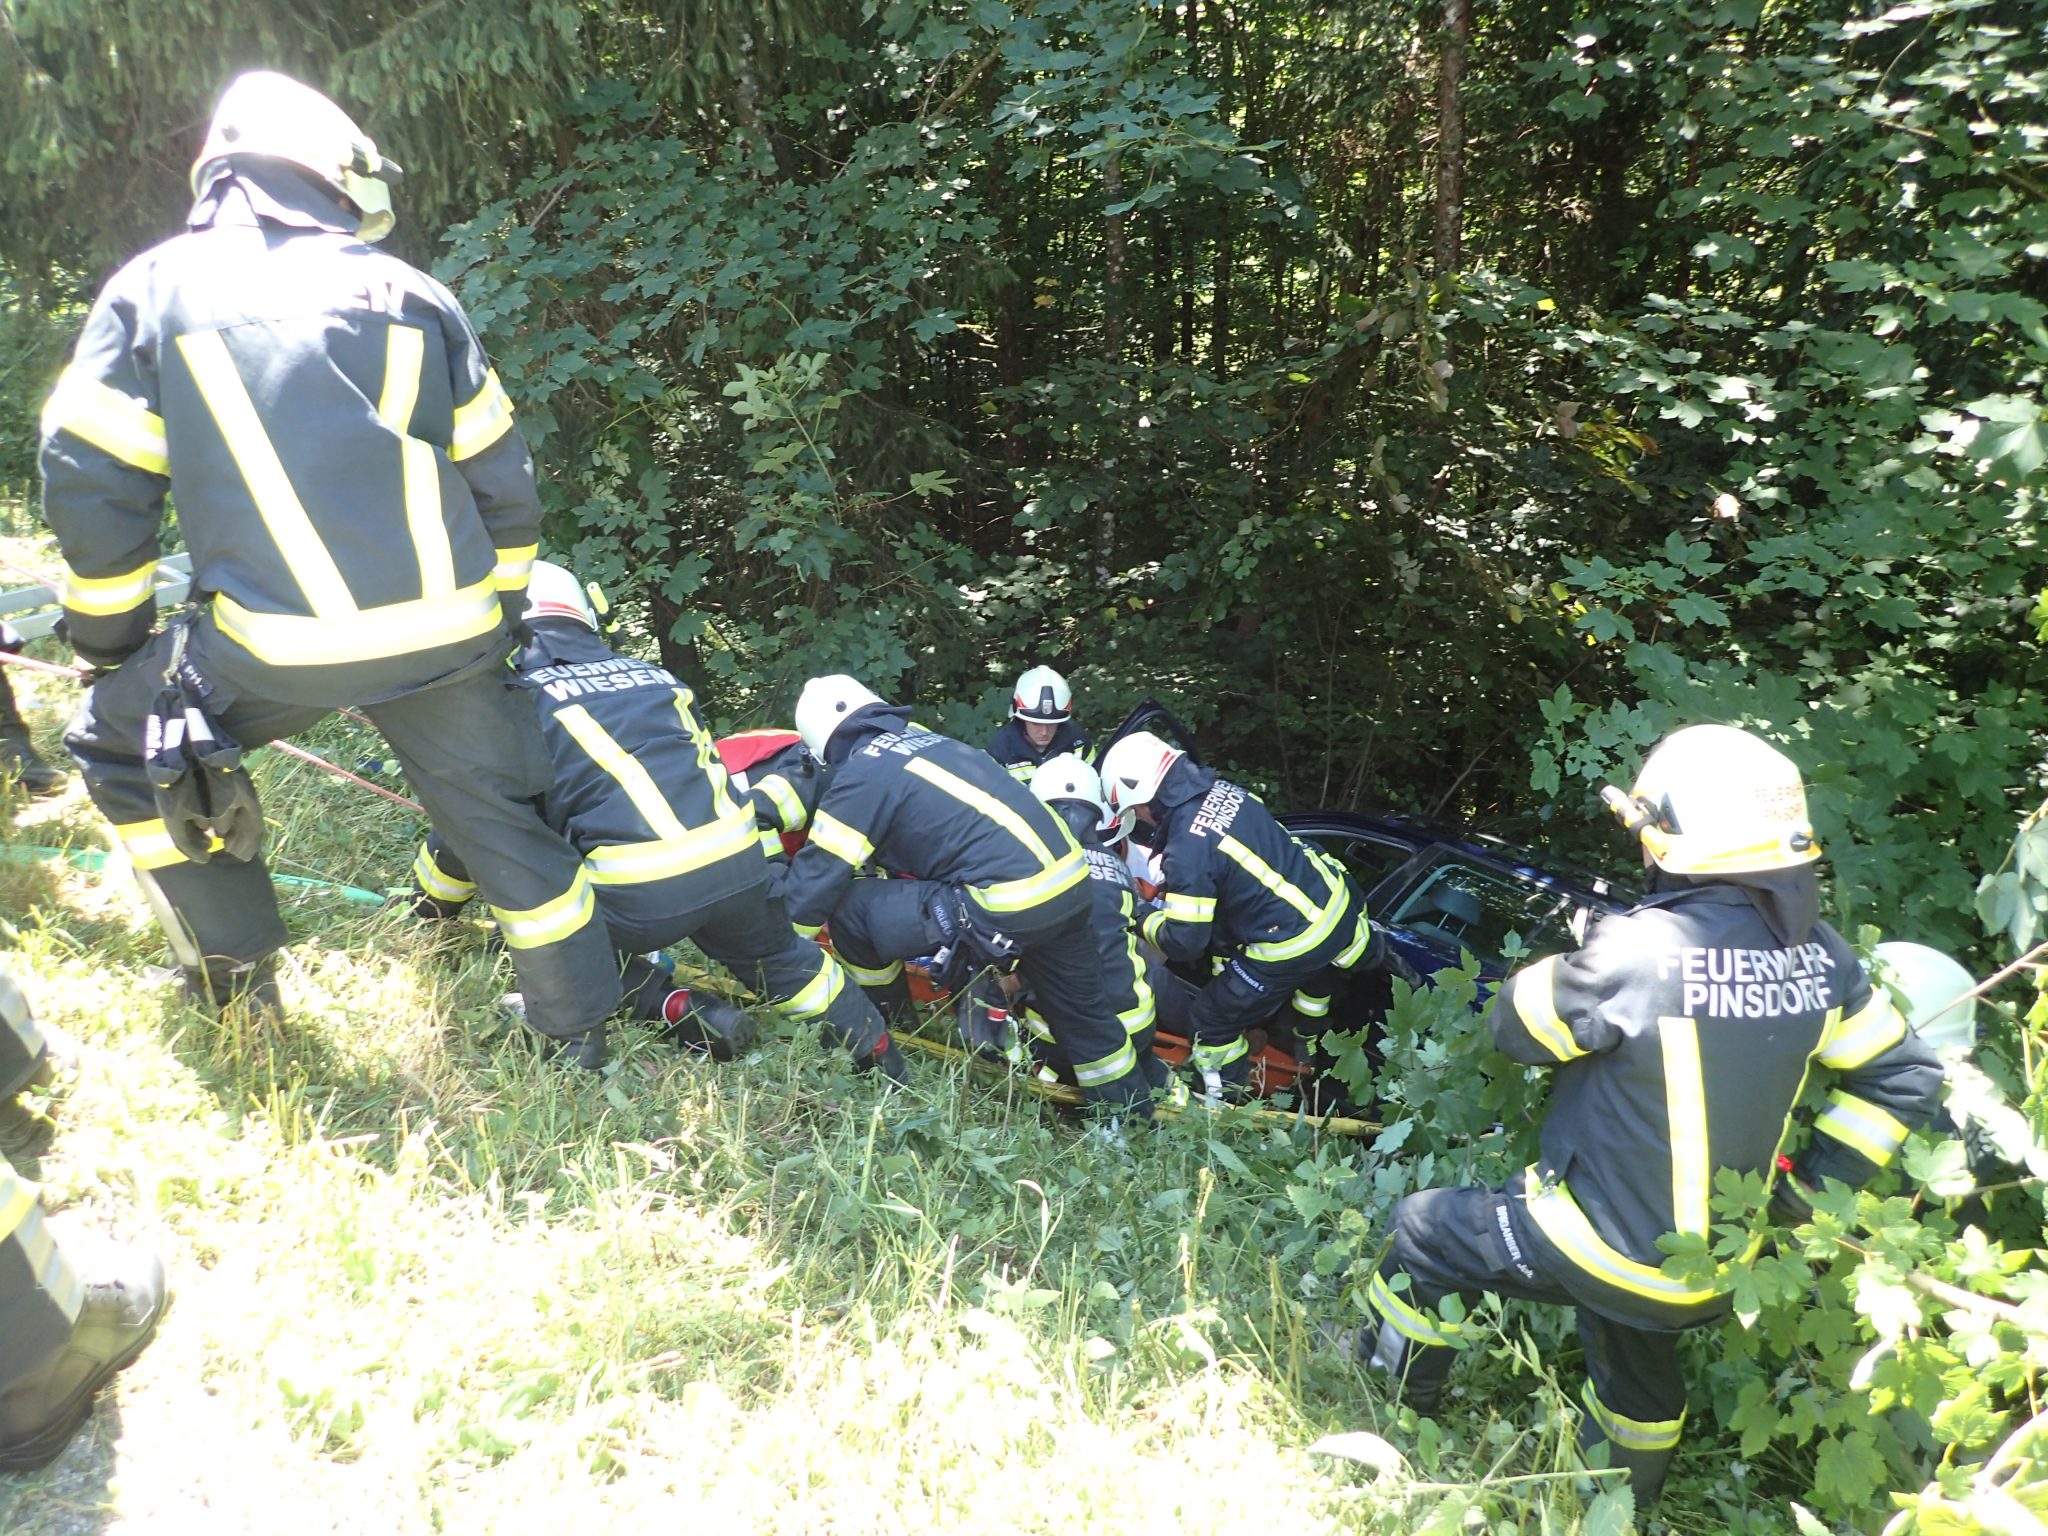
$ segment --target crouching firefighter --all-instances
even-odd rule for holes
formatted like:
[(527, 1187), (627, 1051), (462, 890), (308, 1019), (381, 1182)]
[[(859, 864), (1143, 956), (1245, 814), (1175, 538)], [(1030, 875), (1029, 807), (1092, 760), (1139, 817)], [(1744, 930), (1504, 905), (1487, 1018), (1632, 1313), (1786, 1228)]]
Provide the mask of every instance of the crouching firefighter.
[(1190, 1007), (1191, 1057), (1211, 1098), (1241, 1097), (1249, 1078), (1247, 1031), (1291, 1007), (1311, 1034), (1327, 1019), (1342, 976), (1355, 968), (1390, 968), (1418, 981), (1368, 920), (1365, 905), (1347, 873), (1333, 858), (1285, 830), (1257, 798), (1202, 767), (1149, 731), (1120, 738), (1104, 756), (1101, 777), (1109, 810), (1118, 815), (1132, 814), (1155, 829), (1152, 845), (1162, 858), (1162, 906), (1144, 919), (1142, 933), (1172, 961), (1194, 961), (1214, 952), (1220, 965)]
[[(613, 1010), (621, 984), (580, 857), (534, 810), (548, 771), (531, 704), (510, 688), (502, 665), (511, 643), (500, 594), (523, 591), (541, 514), (531, 461), (505, 394), (463, 312), (443, 286), (374, 246), (391, 228), (395, 167), (331, 100), (281, 75), (256, 71), (227, 87), (193, 170), (190, 230), (131, 261), (103, 289), (41, 418), (44, 512), (65, 558), (64, 616), (73, 649), (99, 673), (66, 737), (93, 800), (114, 825), (197, 999), (276, 1006), (272, 956), (287, 940), (260, 850), (261, 820), (238, 754), (312, 726), (336, 706), (358, 705), (385, 736), (424, 807), (497, 911), (536, 1027), (579, 1037)], [(153, 638), (153, 582), (166, 494), (174, 496), (204, 607)]]
[[(647, 957), (687, 938), (791, 1020), (814, 1021), (850, 1051), (858, 1065), (903, 1080), (902, 1060), (874, 1008), (828, 952), (796, 932), (770, 882), (751, 805), (734, 795), (711, 738), (695, 717), (692, 694), (664, 669), (615, 653), (599, 638), (597, 615), (571, 572), (543, 560), (534, 565), (524, 613), (529, 639), (514, 659), (516, 680), (537, 707), (552, 774), (541, 807), (548, 824), (580, 851), (602, 923), (617, 953), (629, 1008), (722, 1060), (744, 1051), (754, 1036), (752, 1019), (728, 1001), (675, 986), (669, 970)], [(426, 917), (450, 917), (476, 890), (461, 859), (434, 834), (416, 858), (417, 911)], [(602, 1023), (575, 1042), (573, 1060), (594, 1069), (606, 1059)]]
[[(807, 682), (796, 711), (798, 733), (829, 774), (804, 846), (794, 857), (784, 889), (792, 920), (813, 931), (829, 921), (834, 949), (886, 1013), (903, 1016), (912, 1006), (902, 960), (942, 953), (934, 980), (951, 989), (986, 968), (1016, 969), (1062, 1048), (1088, 1103), (1150, 1117), (1152, 1100), (1128, 1033), (1110, 1001), (1094, 936), (1088, 862), (1061, 819), (983, 752), (910, 723), (908, 708), (891, 705), (851, 677), (833, 676)], [(871, 864), (900, 878), (855, 878)]]
[[(1703, 724), (1673, 733), (1649, 756), (1631, 793), (1602, 792), (1642, 842), (1653, 894), (1629, 913), (1601, 920), (1580, 950), (1518, 970), (1499, 988), (1488, 1020), (1495, 1043), (1511, 1059), (1556, 1071), (1537, 1162), (1502, 1189), (1447, 1188), (1410, 1195), (1395, 1208), (1389, 1245), (1366, 1296), (1378, 1324), (1360, 1342), (1418, 1411), (1435, 1411), (1457, 1347), (1470, 1341), (1473, 1327), (1438, 1315), (1446, 1295), (1473, 1302), (1481, 1293), (1575, 1306), (1588, 1373), (1579, 1441), (1629, 1473), (1639, 1507), (1656, 1497), (1681, 1436), (1687, 1397), (1676, 1354), (1679, 1332), (1724, 1318), (1732, 1302), (1714, 1286), (1663, 1274), (1665, 1234), (1709, 1235), (1709, 1197), (1721, 1170), (1776, 1177), (1778, 1152), (1812, 1063), (1835, 1073), (1835, 1089), (1792, 1176), (1804, 1188), (1831, 1177), (1858, 1186), (1890, 1162), (1909, 1133), (1937, 1111), (1941, 1068), (1838, 934), (1818, 917), (1818, 857), (1798, 768), (1768, 743), (1732, 727)], [(1772, 1208), (1799, 1203), (1782, 1185)]]

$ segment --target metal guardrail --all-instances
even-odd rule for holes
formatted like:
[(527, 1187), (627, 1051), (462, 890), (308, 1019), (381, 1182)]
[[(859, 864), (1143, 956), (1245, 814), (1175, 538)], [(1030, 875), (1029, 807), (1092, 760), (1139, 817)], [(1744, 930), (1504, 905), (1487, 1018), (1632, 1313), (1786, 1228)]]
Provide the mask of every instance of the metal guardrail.
[[(0, 592), (0, 621), (4, 621), (25, 639), (41, 638), (50, 634), (62, 613), (60, 592), (49, 583)], [(190, 588), (190, 554), (181, 552), (164, 558), (159, 564), (155, 579), (155, 597), (159, 606), (173, 606), (184, 601)]]

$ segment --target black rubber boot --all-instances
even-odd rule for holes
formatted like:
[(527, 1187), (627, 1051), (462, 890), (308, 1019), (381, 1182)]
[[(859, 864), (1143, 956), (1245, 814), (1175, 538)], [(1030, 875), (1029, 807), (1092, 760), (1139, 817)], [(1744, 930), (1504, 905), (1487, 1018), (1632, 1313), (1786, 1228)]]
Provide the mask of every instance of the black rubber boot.
[(661, 1007), (660, 1020), (665, 1026), (663, 1038), (685, 1046), (703, 1049), (716, 1061), (728, 1062), (744, 1054), (754, 1042), (758, 1028), (752, 1016), (728, 1000), (709, 993), (680, 989), (670, 992)]
[(43, 1364), (0, 1394), (0, 1472), (26, 1471), (46, 1465), (61, 1453), (90, 1413), (95, 1395), (114, 1375), (134, 1360), (150, 1342), (169, 1301), (165, 1271), (158, 1255), (134, 1245), (111, 1251), (86, 1274), (84, 1298), (70, 1338)]
[(871, 1054), (857, 1061), (854, 1069), (861, 1073), (878, 1072), (895, 1086), (906, 1086), (910, 1079), (905, 1059), (892, 1037), (885, 1033)]
[(588, 1072), (601, 1072), (608, 1060), (607, 1032), (605, 1027), (601, 1025), (581, 1035), (564, 1037), (541, 1036), (554, 1060), (563, 1065)]
[(25, 726), (0, 717), (0, 781), (14, 778), (30, 796), (45, 797), (59, 793), (66, 787), (67, 775), (41, 758), (35, 751)]
[(183, 975), (185, 991), (194, 1003), (218, 1014), (237, 1005), (245, 1008), (253, 1022), (282, 1023), (284, 1012), (274, 956), (255, 961), (236, 961), (225, 957), (207, 956), (200, 966), (185, 968)]

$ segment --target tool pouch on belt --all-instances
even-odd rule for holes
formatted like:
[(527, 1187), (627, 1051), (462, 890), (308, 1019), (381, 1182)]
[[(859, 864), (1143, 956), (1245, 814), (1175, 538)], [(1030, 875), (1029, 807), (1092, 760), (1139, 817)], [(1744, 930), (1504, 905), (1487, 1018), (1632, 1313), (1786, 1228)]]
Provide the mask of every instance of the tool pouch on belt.
[(180, 625), (158, 695), (145, 723), (144, 766), (151, 784), (157, 811), (175, 848), (195, 863), (206, 863), (218, 852), (241, 862), (255, 857), (262, 845), (264, 827), (260, 803), (253, 784), (242, 764), (243, 750), (204, 708), (211, 688), (184, 657), (186, 629)]
[(988, 927), (960, 887), (940, 886), (928, 905), (928, 927), (939, 941), (928, 968), (933, 985), (941, 991), (954, 991), (977, 972), (989, 967), (1003, 973), (1013, 968), (1021, 957), (1021, 948), (1013, 938)]

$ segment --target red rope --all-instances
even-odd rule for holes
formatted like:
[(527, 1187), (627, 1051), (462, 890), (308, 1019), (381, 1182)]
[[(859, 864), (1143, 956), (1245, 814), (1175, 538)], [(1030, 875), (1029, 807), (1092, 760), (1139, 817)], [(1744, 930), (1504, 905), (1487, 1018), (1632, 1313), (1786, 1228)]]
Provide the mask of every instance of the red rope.
[[(423, 809), (418, 803), (373, 783), (287, 740), (275, 740), (267, 744), (287, 755), (309, 763), (414, 812), (424, 814)], [(14, 665), (79, 680), (85, 677), (85, 670), (0, 650), (0, 664)], [(362, 716), (343, 710), (339, 712), (369, 724)]]

